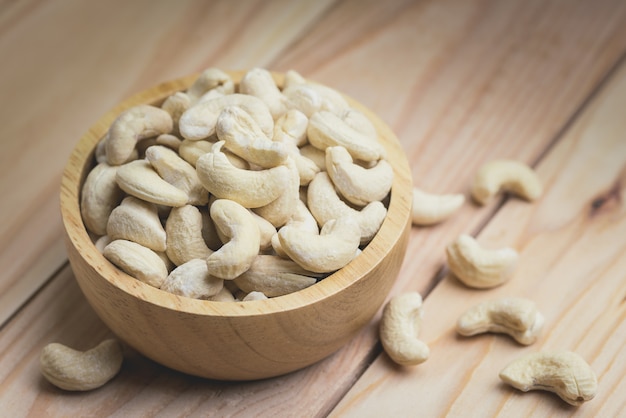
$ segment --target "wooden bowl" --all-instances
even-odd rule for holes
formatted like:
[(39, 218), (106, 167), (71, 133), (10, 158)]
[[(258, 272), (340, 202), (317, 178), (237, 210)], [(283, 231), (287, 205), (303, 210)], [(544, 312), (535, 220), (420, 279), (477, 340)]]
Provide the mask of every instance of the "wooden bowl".
[[(121, 103), (98, 120), (82, 137), (73, 151), (63, 173), (60, 198), (68, 256), (79, 286), (96, 313), (119, 338), (147, 357), (170, 368), (193, 375), (220, 380), (251, 380), (281, 375), (315, 363), (339, 349), (370, 321), (384, 301), (396, 278), (403, 260), (409, 235), (412, 188), (411, 172), (401, 145), (389, 127), (374, 114), (352, 99), (347, 98), (351, 105), (369, 116), (377, 128), (395, 173), (387, 216), (379, 232), (359, 256), (345, 267), (309, 288), (287, 295), (260, 301), (238, 302), (213, 302), (180, 297), (150, 286), (123, 273), (105, 259), (92, 243), (81, 218), (79, 207), (82, 184), (94, 162), (93, 156), (96, 145), (118, 114), (124, 109), (140, 104), (160, 105), (167, 96), (187, 88), (198, 75), (193, 75), (158, 85), (137, 94)], [(230, 72), (237, 83), (244, 72)], [(283, 76), (275, 73), (276, 82), (282, 86)]]

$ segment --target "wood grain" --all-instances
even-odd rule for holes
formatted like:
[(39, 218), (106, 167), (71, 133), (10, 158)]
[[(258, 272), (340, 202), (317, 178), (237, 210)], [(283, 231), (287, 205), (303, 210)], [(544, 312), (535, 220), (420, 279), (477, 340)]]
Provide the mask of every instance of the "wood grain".
[[(470, 290), (449, 274), (428, 296), (424, 305), (425, 314), (420, 338), (430, 345), (431, 358), (420, 367), (402, 370), (392, 365), (387, 355), (381, 355), (357, 382), (331, 415), (338, 416), (360, 416), (364, 414), (405, 416), (420, 404), (420, 412), (428, 416), (465, 416), (477, 399), (481, 398), (480, 416), (618, 416), (621, 393), (614, 388), (626, 386), (626, 352), (620, 348), (626, 344), (626, 335), (618, 331), (626, 328), (626, 275), (626, 241), (626, 210), (621, 197), (626, 190), (626, 143), (623, 136), (626, 126), (621, 109), (626, 108), (626, 63), (536, 169), (547, 186), (543, 198), (532, 204), (510, 199), (479, 235), (479, 242), (490, 249), (511, 246), (520, 252), (520, 265), (512, 280), (490, 291)], [(522, 394), (499, 382), (498, 372), (510, 361), (525, 353), (541, 350), (573, 350), (588, 361), (600, 379), (597, 397), (577, 409), (566, 407), (555, 395), (538, 392)], [(454, 330), (456, 319), (468, 308), (484, 300), (506, 296), (521, 296), (535, 301), (546, 320), (543, 336), (533, 346), (523, 347), (502, 336), (487, 335), (471, 338), (460, 338)]]

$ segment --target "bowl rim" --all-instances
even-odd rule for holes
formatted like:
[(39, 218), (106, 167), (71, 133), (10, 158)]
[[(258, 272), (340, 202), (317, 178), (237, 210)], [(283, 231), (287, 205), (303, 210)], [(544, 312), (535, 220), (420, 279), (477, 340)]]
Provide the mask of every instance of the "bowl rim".
[[(199, 72), (190, 75), (164, 82), (136, 93), (119, 103), (99, 118), (80, 138), (71, 153), (62, 174), (60, 204), (67, 245), (72, 245), (88, 265), (103, 279), (116, 288), (141, 301), (163, 308), (195, 315), (234, 317), (274, 314), (301, 309), (341, 292), (355, 284), (374, 269), (378, 263), (386, 257), (401, 238), (405, 229), (410, 222), (412, 180), (408, 161), (400, 142), (391, 129), (381, 118), (359, 102), (344, 93), (340, 92), (351, 106), (364, 113), (375, 125), (394, 171), (394, 177), (385, 219), (378, 232), (361, 253), (347, 265), (313, 285), (292, 293), (263, 300), (226, 302), (202, 300), (176, 295), (149, 285), (121, 271), (111, 263), (97, 250), (86, 229), (80, 215), (80, 198), (82, 186), (87, 173), (94, 165), (93, 156), (97, 143), (117, 116), (124, 110), (135, 105), (148, 103), (156, 105), (175, 92), (184, 90), (198, 77)], [(237, 85), (246, 70), (225, 71)], [(283, 85), (284, 73), (271, 72), (279, 87)], [(86, 250), (94, 256), (86, 256)]]

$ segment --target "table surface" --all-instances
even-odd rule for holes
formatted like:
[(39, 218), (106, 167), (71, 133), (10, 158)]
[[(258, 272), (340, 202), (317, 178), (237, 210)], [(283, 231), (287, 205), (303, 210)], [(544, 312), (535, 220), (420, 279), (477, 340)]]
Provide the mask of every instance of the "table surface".
[[(626, 401), (626, 213), (626, 2), (618, 0), (538, 0), (250, 1), (20, 1), (0, 0), (0, 107), (0, 197), (0, 411), (11, 416), (411, 416), (624, 416)], [(38, 366), (39, 350), (52, 341), (86, 349), (111, 335), (80, 293), (65, 255), (58, 198), (60, 175), (72, 148), (89, 126), (118, 102), (144, 88), (208, 68), (237, 69), (260, 67), (278, 71), (292, 70), (351, 95), (381, 116), (396, 132), (409, 159), (415, 186), (436, 193), (465, 193), (478, 166), (494, 158), (514, 158), (534, 167), (545, 185), (545, 194), (535, 203), (504, 197), (480, 208), (469, 200), (453, 218), (435, 227), (412, 227), (407, 254), (392, 294), (418, 290), (426, 300), (420, 338), (430, 346), (431, 357), (418, 367), (396, 367), (382, 350), (377, 337), (378, 316), (342, 349), (319, 363), (288, 375), (262, 381), (240, 383), (209, 381), (171, 371), (125, 347), (125, 362), (119, 375), (100, 390), (78, 394), (59, 391), (41, 377)], [(501, 383), (497, 374), (511, 359), (536, 350), (571, 350), (586, 358), (600, 380), (596, 398), (575, 409), (551, 393), (536, 391), (523, 393)], [(546, 319), (544, 332), (536, 343), (525, 348), (506, 336), (491, 334), (462, 339), (453, 331), (457, 317), (471, 305), (501, 295), (533, 298)], [(461, 233), (473, 234), (485, 247), (513, 246), (521, 255), (514, 278), (501, 287), (482, 291), (467, 289), (447, 272), (444, 246)]]

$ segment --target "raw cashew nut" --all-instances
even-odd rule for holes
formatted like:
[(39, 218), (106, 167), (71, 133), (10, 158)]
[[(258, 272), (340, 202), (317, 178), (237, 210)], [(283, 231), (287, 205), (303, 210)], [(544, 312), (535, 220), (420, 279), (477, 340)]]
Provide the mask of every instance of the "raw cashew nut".
[(248, 71), (242, 78), (240, 82), (239, 89), (240, 93), (251, 95), (257, 97), (266, 103), (272, 115), (275, 119), (286, 112), (286, 99), (282, 94), (276, 84), (270, 72), (265, 69), (259, 68), (255, 68)]
[(191, 98), (192, 102), (197, 102), (201, 96), (205, 95), (208, 91), (218, 91), (222, 94), (230, 94), (234, 93), (234, 83), (229, 75), (223, 71), (217, 68), (208, 68), (202, 72), (187, 90), (187, 95)]
[(329, 87), (314, 83), (305, 82), (303, 83), (291, 83), (283, 89), (283, 95), (286, 99), (286, 105), (287, 109), (296, 109), (304, 113), (307, 117), (311, 117), (316, 111), (327, 111), (337, 115), (342, 115), (349, 106), (347, 102), (343, 96), (335, 90)]
[(205, 259), (214, 252), (207, 246), (202, 235), (203, 222), (202, 215), (197, 207), (190, 205), (186, 205), (181, 207), (172, 209), (167, 219), (165, 227), (167, 242), (166, 253), (168, 257), (175, 265), (179, 266), (195, 258)]
[(147, 160), (134, 160), (119, 167), (116, 174), (116, 180), (120, 188), (129, 194), (143, 200), (157, 204), (173, 207), (177, 207), (185, 205), (189, 199), (186, 192), (174, 186), (162, 179)]
[(161, 286), (161, 289), (177, 295), (198, 299), (206, 299), (216, 295), (220, 292), (223, 287), (223, 280), (212, 276), (208, 272), (207, 265), (205, 259), (192, 259), (174, 269), (168, 276)]
[(499, 377), (506, 383), (524, 392), (531, 390), (544, 390), (554, 392), (566, 402), (574, 406), (579, 406), (586, 401), (593, 399), (597, 392), (597, 377), (585, 360), (576, 353), (565, 351), (563, 352), (536, 352), (525, 355), (511, 362), (500, 372)]
[(448, 218), (460, 208), (465, 203), (465, 196), (462, 194), (450, 194), (438, 195), (427, 193), (417, 188), (413, 188), (412, 213), (412, 223), (415, 225), (430, 225), (438, 223)]
[(229, 106), (236, 106), (240, 107), (250, 115), (257, 123), (265, 135), (270, 139), (272, 135), (274, 122), (271, 114), (266, 104), (261, 100), (253, 96), (236, 93), (218, 97), (196, 104), (183, 113), (179, 121), (179, 129), (182, 136), (187, 139), (196, 140), (207, 138), (214, 134), (217, 120), (223, 109)]
[(260, 234), (257, 222), (248, 210), (236, 202), (225, 199), (219, 199), (211, 204), (210, 214), (218, 230), (231, 239), (206, 259), (209, 274), (227, 280), (233, 279), (248, 270), (259, 252), (260, 246)]
[(429, 348), (424, 342), (418, 339), (418, 334), (420, 330), (423, 313), (422, 306), (422, 298), (420, 294), (416, 292), (410, 292), (395, 296), (384, 306), (379, 332), (384, 350), (395, 363), (406, 366), (420, 364), (427, 360), (429, 356)]
[(339, 193), (350, 202), (359, 206), (364, 206), (374, 201), (380, 201), (384, 199), (391, 189), (394, 175), (392, 166), (386, 160), (380, 160), (371, 168), (366, 168), (354, 163), (352, 158), (347, 149), (341, 146), (335, 146), (326, 148), (326, 166), (328, 174)]
[(160, 221), (157, 208), (155, 204), (138, 199), (132, 196), (128, 196), (111, 213), (107, 226), (107, 234), (111, 240), (123, 239), (135, 242), (155, 251), (165, 251), (166, 247), (166, 233)]
[(131, 241), (123, 240), (114, 240), (105, 247), (103, 251), (103, 256), (120, 269), (129, 275), (149, 285), (159, 288), (168, 275), (167, 266), (160, 256), (155, 252), (141, 245)]
[(261, 292), (257, 291), (255, 291), (248, 293), (242, 300), (243, 302), (250, 301), (265, 300), (269, 298), (266, 295)]
[[(304, 202), (299, 199), (296, 204), (295, 210), (290, 220), (285, 224), (292, 227), (301, 229), (303, 231), (318, 235), (319, 231), (318, 225), (316, 220), (313, 216)], [(282, 257), (288, 257), (286, 253), (282, 249), (277, 233), (271, 237), (271, 244), (276, 254)]]
[(178, 135), (179, 131), (179, 120), (182, 114), (191, 106), (192, 100), (188, 94), (181, 92), (177, 92), (170, 96), (165, 100), (161, 106), (162, 109), (169, 113), (172, 119), (173, 125), (172, 132)]
[(354, 258), (360, 242), (360, 227), (351, 216), (344, 216), (328, 221), (322, 228), (319, 235), (305, 232), (300, 228), (286, 225), (277, 232), (282, 249), (292, 260), (305, 269), (317, 273), (323, 273), (335, 271), (345, 266)]
[(535, 342), (543, 327), (544, 319), (533, 301), (522, 298), (502, 298), (500, 299), (486, 301), (471, 308), (461, 315), (457, 322), (456, 329), (458, 333), (464, 336), (471, 336), (487, 332), (502, 333), (508, 334), (521, 344), (529, 345)]
[(277, 119), (274, 126), (274, 130), (272, 140), (274, 141), (283, 143), (288, 142), (292, 143), (297, 147), (304, 146), (307, 142), (307, 138), (306, 134), (308, 123), (308, 119), (306, 115), (296, 109), (290, 109)]
[(283, 164), (287, 156), (287, 149), (282, 143), (273, 141), (264, 134), (259, 126), (249, 114), (235, 105), (224, 108), (217, 119), (216, 126), (217, 135), (219, 140), (225, 141), (225, 147), (248, 162), (263, 168), (270, 168)]
[(502, 191), (506, 192), (510, 192), (527, 200), (532, 201), (540, 197), (543, 189), (541, 181), (533, 169), (518, 161), (503, 159), (491, 161), (480, 167), (474, 178), (471, 189), (471, 193), (474, 199), (482, 205), (486, 204), (497, 194)]
[(288, 185), (289, 179), (289, 170), (286, 166), (282, 165), (264, 170), (255, 171), (242, 169), (235, 167), (221, 150), (224, 142), (220, 141), (213, 146), (212, 150), (199, 158), (196, 163), (196, 169), (200, 180), (203, 185), (210, 193), (218, 198), (233, 200), (247, 208), (254, 208), (267, 205), (279, 197)]
[(272, 255), (258, 255), (248, 270), (234, 279), (236, 285), (245, 292), (259, 291), (264, 293), (268, 297), (274, 297), (283, 295), (298, 291), (315, 284), (318, 278), (322, 278), (324, 275), (313, 273), (304, 269), (294, 262)]
[(109, 128), (108, 137), (105, 145), (108, 165), (120, 165), (126, 162), (131, 155), (136, 145), (139, 140), (171, 132), (173, 128), (173, 123), (172, 118), (168, 112), (155, 106), (145, 105), (139, 105), (122, 112)]
[(221, 302), (233, 302), (236, 300), (232, 293), (226, 287), (222, 287), (222, 289), (215, 295), (207, 298), (206, 300), (210, 301)]
[(106, 234), (107, 223), (110, 215), (113, 210), (121, 201), (124, 195), (123, 191), (119, 187), (116, 181), (117, 166), (110, 166), (105, 163), (101, 163), (94, 167), (88, 175), (82, 188), (81, 199), (81, 213), (83, 221), (87, 230), (98, 235), (102, 235)]
[(120, 343), (114, 339), (107, 339), (95, 347), (85, 352), (78, 351), (58, 343), (51, 343), (45, 346), (40, 355), (40, 369), (43, 376), (52, 384), (62, 389), (70, 391), (88, 391), (101, 387), (118, 374), (123, 361), (123, 355)]
[(287, 178), (283, 180), (287, 182), (284, 189), (279, 197), (267, 205), (260, 207), (254, 209), (254, 212), (267, 220), (277, 228), (286, 224), (293, 215), (296, 210), (299, 201), (300, 181), (297, 167), (293, 159), (289, 157), (284, 165), (288, 170)]
[(160, 134), (155, 140), (155, 145), (161, 145), (178, 152), (179, 149), (182, 142), (182, 140), (176, 136), (171, 134)]
[(288, 88), (291, 86), (299, 85), (302, 84), (306, 84), (306, 79), (300, 74), (297, 71), (293, 70), (288, 70), (285, 74), (284, 79), (283, 88)]
[(504, 248), (495, 250), (483, 249), (474, 238), (468, 235), (463, 234), (457, 238), (458, 239), (446, 247), (448, 264), (453, 274), (467, 286), (475, 288), (489, 288), (497, 286), (510, 279), (514, 272), (518, 258), (518, 254), (513, 248)]

